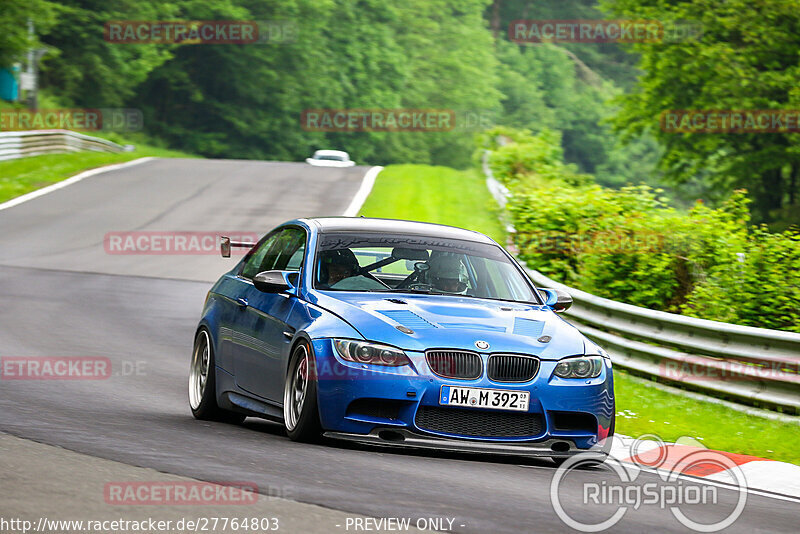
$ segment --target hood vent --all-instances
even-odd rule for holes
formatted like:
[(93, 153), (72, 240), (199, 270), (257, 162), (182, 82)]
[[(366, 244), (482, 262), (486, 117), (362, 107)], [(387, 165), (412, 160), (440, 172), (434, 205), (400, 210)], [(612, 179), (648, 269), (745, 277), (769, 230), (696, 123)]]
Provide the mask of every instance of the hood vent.
[(417, 330), (429, 328), (436, 328), (438, 327), (413, 312), (409, 310), (378, 310), (382, 315), (386, 316), (400, 324), (413, 330)]
[(477, 330), (496, 332), (506, 332), (506, 328), (502, 326), (498, 326), (487, 324), (477, 323), (454, 323), (450, 322), (446, 323), (440, 322), (439, 325), (444, 328), (470, 329)]
[(545, 322), (517, 317), (514, 322), (514, 328), (513, 333), (519, 335), (537, 338), (542, 335)]

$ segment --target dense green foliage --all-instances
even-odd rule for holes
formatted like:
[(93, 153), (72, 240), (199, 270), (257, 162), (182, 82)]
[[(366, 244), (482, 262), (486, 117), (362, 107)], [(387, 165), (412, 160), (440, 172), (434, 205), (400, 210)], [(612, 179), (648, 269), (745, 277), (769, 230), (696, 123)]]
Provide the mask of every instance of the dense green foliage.
[[(600, 123), (612, 114), (603, 103), (633, 83), (635, 56), (614, 45), (585, 46), (565, 44), (519, 46), (508, 41), (507, 25), (513, 18), (601, 18), (595, 0), (554, 1), (532, 4), (520, 1), (460, 0), (411, 0), (400, 2), (333, 0), (174, 0), (170, 2), (119, 0), (35, 0), (36, 11), (44, 14), (35, 21), (40, 39), (51, 50), (42, 63), (42, 86), (64, 107), (134, 107), (143, 110), (146, 131), (182, 149), (213, 157), (300, 159), (316, 148), (343, 148), (361, 163), (426, 162), (468, 167), (473, 135), (488, 124), (501, 124), (538, 131), (547, 128), (561, 132), (566, 159), (583, 171), (602, 173), (612, 165), (616, 180), (639, 181), (644, 173), (634, 174), (612, 154), (618, 144), (608, 125)], [(103, 24), (113, 20), (249, 20), (288, 23), (294, 28), (290, 39), (254, 45), (115, 44), (103, 40)], [(455, 110), (458, 127), (451, 132), (314, 132), (301, 129), (300, 116), (305, 109), (445, 108)], [(11, 0), (5, 6), (9, 31), (0, 40), (0, 58), (19, 58), (28, 45), (26, 36), (18, 34), (29, 14), (18, 0)], [(654, 159), (643, 160), (651, 171)]]
[(655, 136), (665, 150), (660, 164), (668, 176), (679, 183), (701, 178), (723, 191), (746, 186), (754, 195), (754, 215), (757, 221), (783, 220), (800, 223), (797, 199), (800, 187), (800, 141), (796, 133), (676, 133), (661, 131), (659, 117), (665, 110), (731, 110), (800, 109), (800, 47), (800, 2), (796, 0), (733, 0), (722, 2), (711, 0), (605, 0), (604, 4), (609, 13), (619, 16), (667, 21), (691, 21), (702, 26), (702, 38), (659, 44), (638, 44), (633, 47), (641, 56), (641, 67), (645, 73), (635, 91), (620, 98), (621, 110), (613, 119), (617, 128), (630, 134), (649, 132)]
[(513, 237), (521, 258), (541, 272), (597, 295), (650, 308), (682, 313), (698, 317), (762, 327), (800, 331), (800, 232), (769, 233), (764, 227), (749, 227), (748, 199), (745, 191), (736, 191), (716, 209), (699, 202), (686, 212), (670, 206), (660, 190), (644, 185), (610, 189), (592, 183), (590, 176), (578, 175), (560, 160), (561, 150), (557, 137), (548, 131), (535, 136), (522, 132), (507, 136), (509, 142), (491, 152), (490, 165), (496, 177), (510, 188), (511, 195), (507, 208), (517, 232)]
[[(59, 107), (131, 107), (143, 110), (146, 133), (180, 149), (211, 157), (300, 160), (317, 148), (344, 148), (360, 163), (426, 163), (467, 168), (474, 135), (487, 126), (503, 126), (560, 136), (561, 158), (576, 176), (591, 173), (600, 185), (617, 188), (641, 182), (659, 188), (676, 204), (688, 209), (698, 197), (716, 206), (738, 188), (747, 188), (755, 199), (750, 205), (754, 222), (769, 222), (775, 230), (800, 221), (800, 144), (793, 133), (747, 134), (672, 133), (659, 128), (661, 113), (671, 109), (791, 109), (800, 107), (797, 79), (800, 72), (800, 0), (731, 1), (659, 0), (313, 0), (7, 0), (0, 5), (0, 66), (23, 59), (29, 46), (48, 46), (42, 65), (42, 87)], [(234, 20), (267, 21), (292, 26), (291, 37), (264, 44), (228, 45), (118, 44), (104, 41), (103, 24), (113, 20)], [(518, 19), (567, 20), (605, 18), (656, 19), (667, 24), (689, 21), (703, 31), (691, 38), (628, 45), (588, 43), (516, 44), (508, 36), (509, 23)], [(448, 132), (328, 132), (303, 130), (300, 118), (305, 109), (372, 109), (426, 108), (455, 110), (458, 126)], [(27, 36), (28, 18), (35, 24), (39, 40)]]
[(35, 35), (29, 35), (28, 21), (34, 24), (38, 31), (46, 30), (53, 25), (58, 10), (56, 5), (46, 0), (3, 0), (0, 4), (0, 66), (10, 66), (15, 62), (24, 59), (28, 50), (32, 48), (38, 48), (40, 44)]

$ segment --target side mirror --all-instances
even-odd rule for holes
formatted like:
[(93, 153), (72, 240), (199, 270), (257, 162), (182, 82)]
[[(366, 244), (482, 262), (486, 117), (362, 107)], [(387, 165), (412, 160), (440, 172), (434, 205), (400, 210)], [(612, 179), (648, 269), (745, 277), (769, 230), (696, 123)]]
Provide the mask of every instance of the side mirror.
[(540, 288), (539, 289), (546, 297), (545, 305), (550, 307), (554, 312), (559, 313), (563, 312), (570, 308), (573, 302), (572, 297), (567, 293), (558, 289)]
[(258, 290), (267, 293), (278, 293), (286, 291), (293, 288), (293, 285), (289, 282), (288, 277), (298, 273), (290, 271), (272, 270), (270, 271), (264, 271), (257, 274), (253, 277), (253, 284)]
[(246, 242), (233, 241), (227, 236), (220, 236), (220, 252), (222, 257), (229, 258), (231, 255), (231, 247), (247, 248), (251, 248), (256, 245), (256, 243)]

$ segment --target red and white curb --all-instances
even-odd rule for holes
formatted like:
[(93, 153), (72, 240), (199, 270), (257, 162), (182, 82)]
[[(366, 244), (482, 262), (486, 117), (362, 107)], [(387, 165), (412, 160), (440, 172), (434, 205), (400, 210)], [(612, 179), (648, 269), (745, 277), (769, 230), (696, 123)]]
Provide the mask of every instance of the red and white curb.
[(675, 443), (666, 443), (654, 436), (642, 436), (638, 438), (617, 435), (613, 438), (610, 456), (626, 467), (630, 467), (657, 472), (663, 475), (680, 475), (715, 483), (728, 484), (743, 476), (748, 491), (800, 499), (800, 466), (793, 464), (752, 456), (709, 449), (693, 438), (681, 438)]

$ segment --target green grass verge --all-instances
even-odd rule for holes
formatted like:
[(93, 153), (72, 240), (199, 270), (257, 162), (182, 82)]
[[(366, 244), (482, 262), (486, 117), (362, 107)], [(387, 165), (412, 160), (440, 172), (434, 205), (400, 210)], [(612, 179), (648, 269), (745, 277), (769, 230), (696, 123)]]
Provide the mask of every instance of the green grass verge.
[(689, 436), (697, 439), (710, 449), (750, 455), (793, 463), (800, 464), (800, 451), (795, 444), (800, 431), (800, 423), (781, 422), (741, 412), (722, 405), (702, 401), (654, 388), (616, 368), (614, 375), (617, 415), (616, 432), (635, 437), (645, 434), (655, 434), (667, 442), (673, 442), (683, 436)]
[[(734, 410), (727, 407), (656, 389), (618, 369), (615, 373), (616, 409), (621, 415), (617, 417), (616, 429), (619, 433), (635, 437), (653, 433), (669, 443), (685, 435), (695, 438), (710, 448), (800, 464), (800, 452), (795, 445), (800, 425), (780, 422)], [(379, 174), (374, 189), (360, 213), (366, 216), (418, 220), (452, 225), (480, 231), (503, 243), (505, 234), (502, 224), (498, 222), (498, 211), (486, 188), (482, 175), (476, 171), (458, 171), (450, 168), (421, 165), (390, 165)]]
[(0, 203), (70, 177), (83, 171), (111, 164), (124, 162), (148, 156), (159, 157), (195, 157), (184, 153), (148, 145), (136, 144), (136, 149), (131, 152), (114, 153), (94, 152), (81, 152), (35, 156), (0, 162)]
[(409, 164), (388, 166), (378, 175), (375, 185), (360, 214), (369, 217), (391, 218), (445, 224), (482, 232), (501, 243), (505, 242), (505, 231), (499, 220), (497, 207), (486, 188), (484, 179), (476, 170), (460, 171), (448, 167)]
[[(130, 144), (136, 146), (133, 152), (113, 153), (93, 152), (89, 151), (72, 153), (42, 155), (7, 161), (0, 161), (0, 203), (43, 187), (63, 180), (86, 170), (145, 157), (198, 157), (193, 155), (158, 146), (159, 141), (152, 139), (142, 132), (124, 132), (86, 131), (82, 134), (106, 139), (121, 145)], [(77, 107), (63, 101), (57, 96), (45, 90), (40, 93), (39, 109), (64, 109)], [(9, 103), (0, 101), (0, 109), (26, 109), (23, 103)]]

